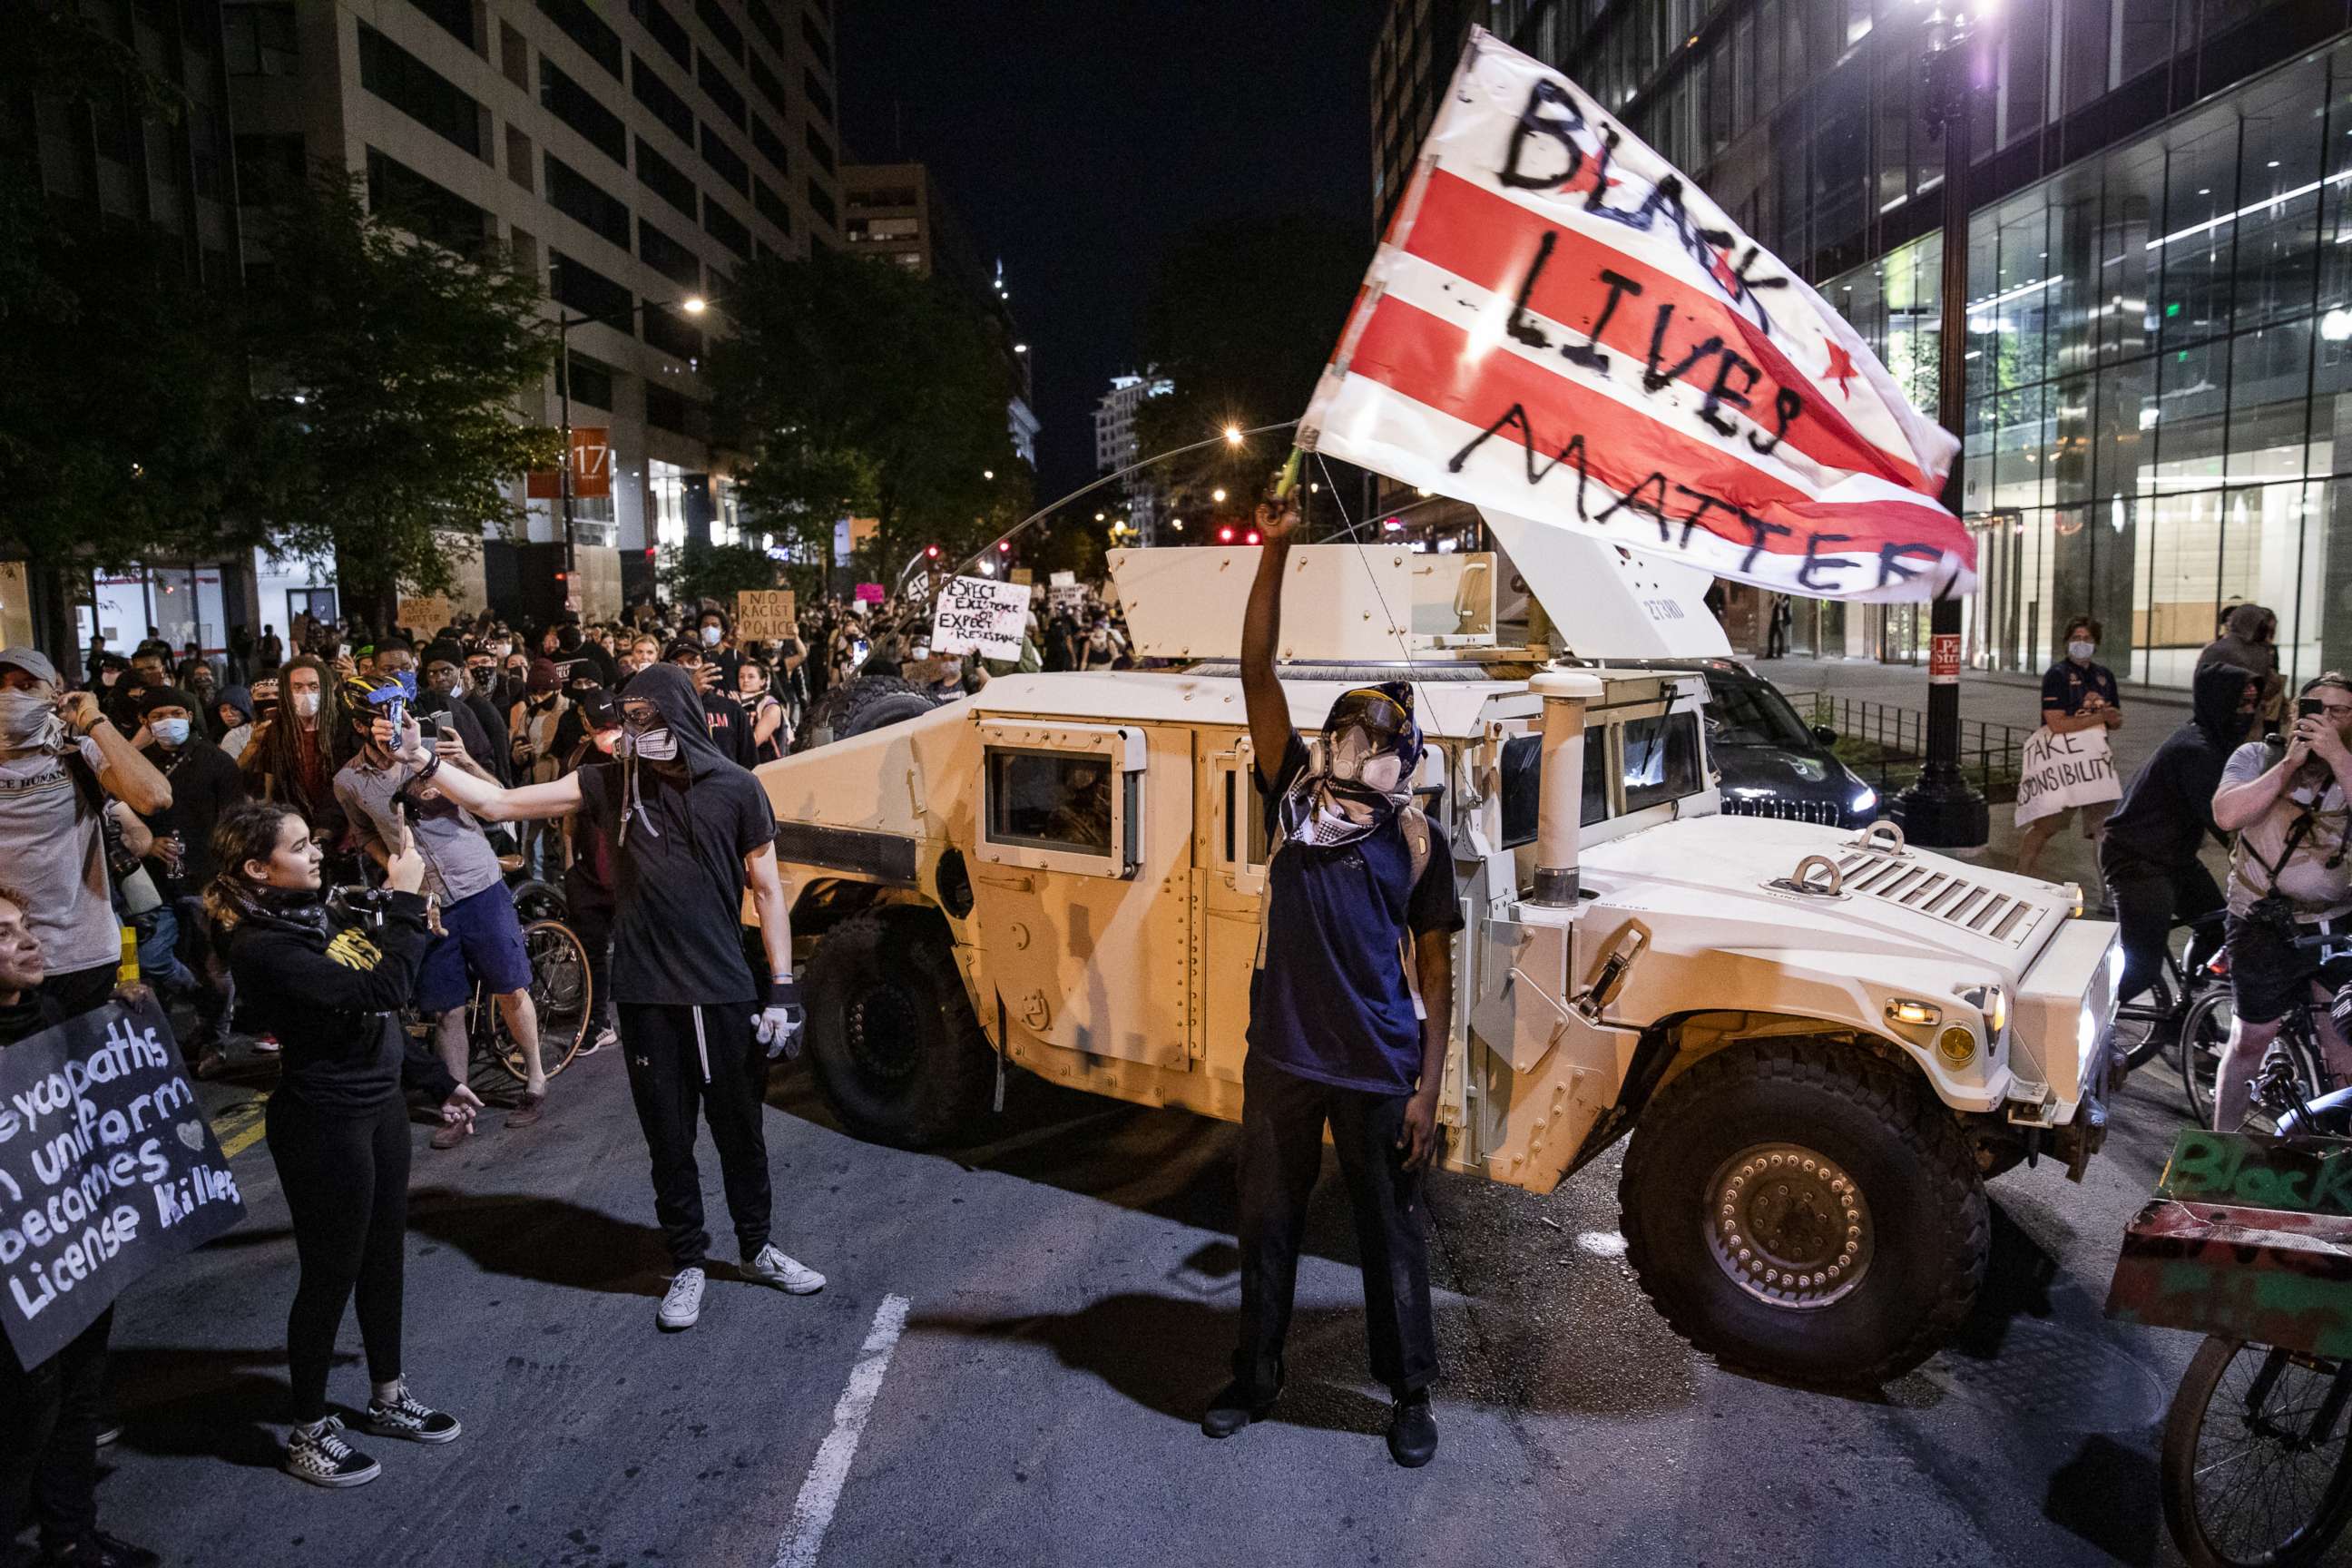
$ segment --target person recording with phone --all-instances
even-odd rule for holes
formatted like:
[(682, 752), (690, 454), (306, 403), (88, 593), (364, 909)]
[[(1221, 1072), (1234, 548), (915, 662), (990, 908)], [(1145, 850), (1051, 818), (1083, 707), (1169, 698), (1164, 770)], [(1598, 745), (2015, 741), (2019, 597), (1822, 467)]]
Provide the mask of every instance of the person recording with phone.
[(331, 908), (322, 894), (321, 853), (303, 818), (285, 805), (248, 803), (231, 808), (215, 829), (212, 849), (217, 870), (205, 899), (215, 923), (226, 931), (229, 963), (250, 1008), (282, 1047), (281, 1079), (265, 1110), (268, 1141), (294, 1228), (300, 1275), (287, 1326), (294, 1422), (280, 1464), (292, 1476), (320, 1487), (348, 1488), (374, 1479), (381, 1465), (343, 1440), (341, 1420), (327, 1413), (326, 1388), (344, 1310), (355, 1298), (372, 1390), (362, 1425), (376, 1436), (438, 1445), (459, 1436), (458, 1420), (423, 1403), (407, 1389), (402, 1371), (402, 1323), (407, 1194), (412, 1153), (404, 1087), (423, 1088), (438, 1101), (444, 1125), (469, 1128), (482, 1102), (437, 1061), (407, 1052), (401, 1016), (431, 940), (422, 887), (427, 868), (413, 836), (401, 829), (385, 859), (385, 887), (373, 917), (353, 920)]
[(2352, 782), (2352, 676), (2329, 670), (2304, 685), (2290, 734), (2242, 744), (2230, 756), (2213, 801), (2213, 822), (2221, 831), (2236, 833), (2227, 887), (2226, 937), (2235, 1016), (2217, 1075), (2215, 1129), (2234, 1131), (2249, 1114), (2252, 1081), (2287, 1011), (2303, 1003), (2305, 989), (2330, 1005), (2314, 1012), (2327, 1073), (2337, 1084), (2352, 1081), (2352, 1049), (2345, 1030), (2352, 1021), (2352, 958), (2334, 957), (2312, 973), (2317, 953), (2295, 945), (2302, 938), (2343, 932), (2352, 942), (2352, 868), (2347, 868), (2347, 796)]

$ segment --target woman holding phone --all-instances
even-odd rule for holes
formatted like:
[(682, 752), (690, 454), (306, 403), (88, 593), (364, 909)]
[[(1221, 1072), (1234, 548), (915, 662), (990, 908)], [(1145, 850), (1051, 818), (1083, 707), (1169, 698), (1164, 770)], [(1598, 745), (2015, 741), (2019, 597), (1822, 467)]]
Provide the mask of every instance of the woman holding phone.
[(360, 1424), (378, 1436), (435, 1444), (457, 1438), (460, 1423), (413, 1396), (401, 1373), (405, 1215), (411, 1151), (403, 1082), (431, 1089), (446, 1124), (469, 1124), (482, 1102), (435, 1059), (407, 1051), (400, 1016), (428, 941), (423, 858), (406, 833), (386, 863), (386, 889), (373, 918), (345, 921), (321, 897), (321, 853), (302, 816), (283, 805), (247, 803), (230, 809), (215, 829), (216, 875), (206, 896), (245, 1001), (282, 1047), (282, 1079), (266, 1111), (268, 1142), (288, 1199), (301, 1270), (287, 1328), (294, 1421), (281, 1465), (290, 1475), (320, 1487), (352, 1487), (375, 1479), (381, 1466), (347, 1445), (325, 1399), (329, 1371), (344, 1310), (355, 1298), (373, 1393)]

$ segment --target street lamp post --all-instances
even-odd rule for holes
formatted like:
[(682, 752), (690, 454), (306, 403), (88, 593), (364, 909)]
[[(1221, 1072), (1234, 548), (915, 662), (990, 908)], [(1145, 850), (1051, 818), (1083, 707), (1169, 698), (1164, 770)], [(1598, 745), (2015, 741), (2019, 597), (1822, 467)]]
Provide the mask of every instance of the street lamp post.
[[(566, 605), (578, 591), (573, 481), (573, 452), (570, 390), (569, 331), (572, 327), (611, 322), (616, 315), (626, 315), (634, 331), (636, 317), (651, 306), (652, 302), (634, 298), (627, 310), (599, 315), (572, 315), (558, 303), (556, 319), (559, 339), (559, 373), (562, 449), (559, 472), (560, 514), (564, 551), (564, 574)], [(709, 309), (709, 301), (700, 295), (691, 295), (676, 302), (674, 307), (697, 317)], [(558, 258), (550, 268), (560, 275), (562, 262)]]
[[(1964, 13), (1946, 26), (1940, 10), (1927, 24), (1940, 32), (1924, 63), (1927, 118), (1940, 132), (1945, 148), (1938, 398), (1938, 422), (1965, 439), (1965, 393), (1971, 115), (1980, 66), (1988, 58), (1989, 28), (1972, 30)], [(1967, 780), (1959, 766), (1958, 669), (1962, 623), (1962, 602), (1948, 591), (1933, 601), (1925, 756), (1918, 778), (1892, 802), (1892, 813), (1909, 841), (1931, 847), (1979, 847), (1989, 839), (1989, 807), (1983, 795)], [(1957, 455), (1945, 482), (1941, 501), (1956, 516), (1962, 510), (1964, 462)]]

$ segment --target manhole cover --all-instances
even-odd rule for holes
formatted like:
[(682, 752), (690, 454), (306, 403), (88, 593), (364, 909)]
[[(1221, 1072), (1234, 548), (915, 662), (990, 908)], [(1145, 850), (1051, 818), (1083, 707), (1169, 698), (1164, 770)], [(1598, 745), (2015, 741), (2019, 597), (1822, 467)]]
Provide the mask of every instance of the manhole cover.
[(2168, 1391), (2151, 1371), (2098, 1334), (2047, 1321), (2020, 1318), (2006, 1325), (1999, 1349), (1990, 1359), (1976, 1359), (1948, 1349), (1924, 1366), (1919, 1373), (1956, 1400), (2032, 1418), (2038, 1427), (2053, 1431), (2119, 1432), (2142, 1430), (2160, 1419), (2168, 1399)]

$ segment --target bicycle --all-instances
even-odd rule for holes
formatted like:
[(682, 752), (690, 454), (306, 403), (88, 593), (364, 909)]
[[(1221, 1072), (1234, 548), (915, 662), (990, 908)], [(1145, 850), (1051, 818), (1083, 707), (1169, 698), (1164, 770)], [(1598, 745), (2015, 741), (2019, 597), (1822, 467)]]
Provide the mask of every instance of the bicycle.
[[(2326, 1092), (2332, 1084), (2314, 1017), (2314, 1009), (2327, 1005), (2309, 994), (2309, 982), (2317, 978), (2327, 962), (2352, 952), (2352, 941), (2338, 932), (2295, 938), (2294, 947), (2311, 960), (2298, 986), (2299, 1005), (2289, 1008), (2254, 1077), (2252, 1102), (2247, 1130), (2270, 1132), (2288, 1112)], [(2187, 1008), (2180, 1028), (2177, 1058), (2192, 1115), (2200, 1126), (2212, 1127), (2218, 1068), (2234, 1024), (2234, 998), (2231, 987), (2223, 984), (2207, 991)]]
[(2352, 1363), (2295, 1350), (2209, 1335), (2193, 1358), (2168, 1414), (2159, 1458), (2160, 1492), (2168, 1528), (2194, 1568), (2296, 1568), (2324, 1557), (2352, 1519), (2352, 1464), (2347, 1464), (2347, 1405), (2352, 1405)]
[(2193, 972), (2187, 966), (2187, 953), (2204, 937), (2218, 933), (2223, 916), (2220, 910), (2192, 920), (2175, 920), (2171, 931), (2189, 933), (2177, 946), (2168, 940), (2162, 952), (2162, 964), (2147, 990), (2129, 1003), (2117, 1005), (2114, 1014), (2114, 1035), (2126, 1071), (2138, 1068), (2176, 1045), (2189, 1006), (2226, 976), (2226, 962), (2218, 949), (2210, 962), (2197, 966)]

